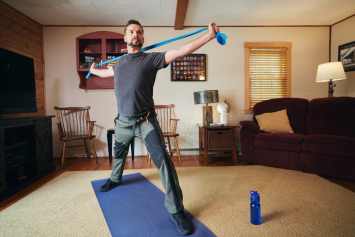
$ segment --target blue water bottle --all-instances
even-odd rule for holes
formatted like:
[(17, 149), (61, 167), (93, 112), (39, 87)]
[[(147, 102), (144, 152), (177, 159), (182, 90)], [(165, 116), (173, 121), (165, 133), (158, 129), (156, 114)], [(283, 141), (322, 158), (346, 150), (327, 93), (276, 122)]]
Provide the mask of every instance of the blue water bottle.
[(250, 192), (251, 198), (250, 196), (251, 201), (250, 205), (250, 209), (251, 223), (255, 225), (259, 225), (261, 223), (261, 219), (260, 202), (260, 195), (255, 191), (251, 190)]

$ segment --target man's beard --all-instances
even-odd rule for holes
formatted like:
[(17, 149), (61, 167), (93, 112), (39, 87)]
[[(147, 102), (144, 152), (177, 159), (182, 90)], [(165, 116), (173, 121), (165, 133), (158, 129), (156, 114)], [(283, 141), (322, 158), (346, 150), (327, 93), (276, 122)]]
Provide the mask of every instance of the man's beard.
[[(141, 48), (143, 46), (143, 42), (142, 44), (141, 41), (139, 39), (135, 39), (133, 40), (127, 45), (132, 47)], [(137, 40), (138, 43), (133, 43), (134, 40)]]

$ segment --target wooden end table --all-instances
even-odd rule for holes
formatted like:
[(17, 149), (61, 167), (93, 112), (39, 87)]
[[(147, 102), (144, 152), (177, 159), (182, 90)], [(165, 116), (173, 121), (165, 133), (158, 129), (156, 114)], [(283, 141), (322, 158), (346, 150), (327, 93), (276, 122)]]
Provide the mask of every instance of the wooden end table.
[(238, 125), (233, 125), (231, 124), (219, 126), (204, 126), (198, 123), (197, 125), (199, 128), (199, 155), (203, 155), (204, 164), (211, 162), (210, 157), (220, 157), (231, 156), (233, 163), (237, 163), (237, 129)]

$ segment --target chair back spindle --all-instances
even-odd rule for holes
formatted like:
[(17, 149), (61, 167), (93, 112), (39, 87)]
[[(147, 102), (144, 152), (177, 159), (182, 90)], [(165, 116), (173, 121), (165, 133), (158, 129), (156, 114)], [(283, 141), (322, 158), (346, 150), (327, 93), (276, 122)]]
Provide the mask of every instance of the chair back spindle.
[(58, 120), (58, 125), (60, 125), (59, 129), (61, 138), (65, 138), (81, 136), (85, 136), (90, 134), (90, 130), (88, 121), (90, 121), (89, 111), (90, 107), (88, 106), (86, 107), (72, 107), (62, 108), (56, 107)]
[(175, 106), (172, 104), (170, 105), (156, 105), (155, 108), (157, 119), (161, 128), (162, 132), (167, 133), (174, 132), (173, 127), (171, 122), (172, 114), (172, 108)]

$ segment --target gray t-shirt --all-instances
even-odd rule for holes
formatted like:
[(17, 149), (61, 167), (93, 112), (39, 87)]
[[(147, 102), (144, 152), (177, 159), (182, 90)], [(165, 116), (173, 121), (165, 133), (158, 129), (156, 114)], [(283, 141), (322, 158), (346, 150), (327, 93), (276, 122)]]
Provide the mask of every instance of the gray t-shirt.
[(118, 59), (117, 63), (113, 66), (114, 74), (114, 85), (119, 114), (127, 116), (138, 116), (148, 111), (154, 110), (153, 88), (158, 70), (164, 67), (164, 63), (165, 53), (146, 53), (141, 52), (137, 53), (132, 53)]

